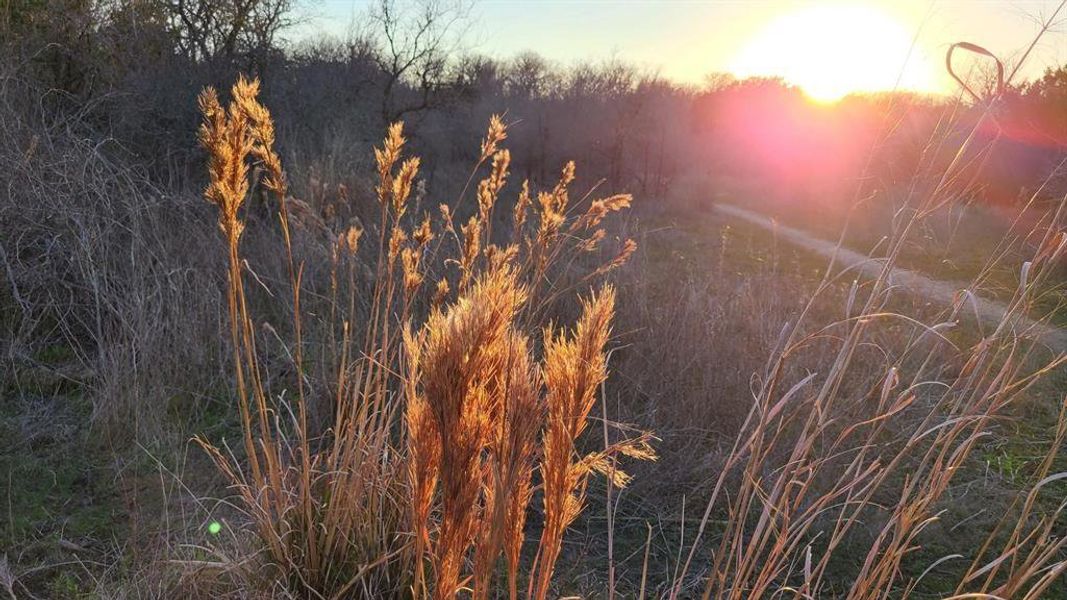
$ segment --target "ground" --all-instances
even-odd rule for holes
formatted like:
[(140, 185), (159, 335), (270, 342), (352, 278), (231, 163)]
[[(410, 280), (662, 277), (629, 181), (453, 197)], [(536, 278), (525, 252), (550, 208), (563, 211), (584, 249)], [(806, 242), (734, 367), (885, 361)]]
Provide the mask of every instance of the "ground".
[[(112, 446), (89, 427), (92, 407), (78, 374), (65, 371), (71, 361), (64, 348), (52, 348), (33, 358), (37, 367), (9, 373), (3, 387), (6, 400), (0, 407), (0, 473), (4, 507), (0, 525), (0, 548), (4, 548), (16, 591), (30, 589), (37, 595), (58, 598), (89, 597), (125, 578), (144, 578), (134, 559), (151, 553), (159, 535), (213, 547), (207, 526), (220, 517), (216, 506), (200, 499), (221, 492), (210, 466), (190, 439), (193, 434), (219, 435), (233, 427), (232, 414), (202, 410), (191, 423), (161, 437), (157, 445)], [(743, 282), (768, 282), (791, 289), (790, 301), (797, 307), (822, 278), (827, 262), (819, 254), (795, 245), (750, 222), (706, 207), (680, 214), (669, 211), (642, 217), (643, 243), (639, 266), (651, 304), (683, 293), (683, 283), (718, 292), (709, 300), (725, 302), (731, 286)], [(946, 499), (940, 525), (932, 528), (912, 562), (917, 573), (944, 555), (967, 552), (971, 540), (956, 527), (977, 531), (991, 528), (1002, 508), (1033, 483), (1029, 474), (1047, 447), (1067, 382), (1067, 374), (1060, 371), (1030, 391), (1025, 402), (983, 445)], [(647, 574), (650, 590), (669, 580), (679, 547), (690, 532), (702, 507), (698, 478), (707, 467), (693, 451), (694, 445), (710, 456), (712, 446), (721, 445), (721, 423), (692, 423), (692, 430), (658, 431), (665, 447), (679, 446), (678, 453), (665, 452), (662, 464), (636, 471), (639, 478), (678, 472), (678, 481), (639, 480), (631, 491), (616, 492), (615, 557), (620, 588), (633, 590), (641, 579), (645, 541), (657, 571)], [(559, 578), (565, 591), (595, 595), (603, 586), (606, 557), (604, 487), (599, 482), (589, 489), (589, 507), (567, 541), (565, 566)], [(950, 590), (951, 575), (964, 561), (948, 562), (924, 578), (924, 588), (931, 598)], [(828, 293), (820, 318), (839, 318), (850, 284), (843, 280)], [(939, 277), (946, 271), (922, 265), (923, 252), (911, 251), (905, 264)], [(923, 298), (900, 298), (909, 315), (925, 311)], [(750, 324), (740, 324), (735, 337), (753, 335)], [(718, 365), (696, 365), (692, 377), (713, 368)], [(1061, 457), (1053, 472), (1067, 470), (1067, 457)], [(758, 345), (751, 360), (758, 367)], [(965, 327), (958, 336), (974, 337)], [(671, 436), (693, 438), (684, 444)], [(707, 344), (737, 343), (716, 339)], [(676, 461), (692, 461), (681, 469)]]

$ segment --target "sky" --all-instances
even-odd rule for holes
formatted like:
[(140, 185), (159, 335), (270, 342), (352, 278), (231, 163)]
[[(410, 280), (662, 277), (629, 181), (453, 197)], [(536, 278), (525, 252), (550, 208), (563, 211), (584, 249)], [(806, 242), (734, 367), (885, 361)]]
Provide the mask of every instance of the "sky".
[[(830, 96), (847, 89), (877, 90), (896, 87), (948, 94), (955, 87), (944, 71), (944, 55), (951, 42), (968, 41), (982, 45), (1007, 62), (1018, 58), (1060, 0), (677, 0), (476, 0), (467, 47), (476, 52), (503, 59), (529, 49), (563, 65), (585, 60), (621, 59), (680, 83), (700, 84), (709, 73), (782, 76), (808, 89)], [(302, 38), (325, 34), (342, 37), (366, 10), (370, 0), (310, 0), (308, 20), (294, 36)], [(1029, 59), (1019, 77), (1032, 78), (1049, 66), (1067, 63), (1067, 7)], [(970, 63), (961, 55), (961, 72)]]

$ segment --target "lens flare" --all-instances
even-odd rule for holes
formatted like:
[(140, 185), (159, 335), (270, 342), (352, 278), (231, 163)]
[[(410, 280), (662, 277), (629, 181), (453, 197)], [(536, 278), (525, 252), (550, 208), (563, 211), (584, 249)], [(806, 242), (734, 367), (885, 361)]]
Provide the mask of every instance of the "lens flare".
[(834, 3), (807, 6), (774, 19), (748, 43), (730, 64), (730, 70), (739, 77), (778, 76), (803, 89), (810, 98), (823, 102), (833, 102), (851, 93), (897, 90), (929, 93), (937, 91), (937, 71), (918, 43), (914, 43), (917, 27), (909, 27), (893, 16), (872, 6)]

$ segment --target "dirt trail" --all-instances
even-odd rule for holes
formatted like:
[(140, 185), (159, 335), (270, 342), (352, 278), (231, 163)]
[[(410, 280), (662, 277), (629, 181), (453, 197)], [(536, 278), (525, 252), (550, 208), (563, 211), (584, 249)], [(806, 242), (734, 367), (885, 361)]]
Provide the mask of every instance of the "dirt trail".
[[(836, 254), (836, 260), (840, 268), (847, 268), (872, 278), (882, 271), (884, 260), (875, 258), (844, 248), (838, 248), (835, 243), (816, 238), (800, 230), (776, 223), (764, 215), (728, 204), (714, 204), (714, 209), (722, 214), (743, 220), (776, 233), (778, 237), (798, 246), (828, 258)], [(890, 276), (891, 284), (926, 298), (938, 304), (947, 306), (952, 304), (960, 288), (954, 283), (933, 279), (915, 271), (897, 267), (893, 269)], [(1033, 333), (1044, 343), (1058, 352), (1067, 352), (1067, 330), (1041, 323), (1026, 317), (1019, 317), (1016, 323), (1016, 330), (1027, 330)], [(970, 311), (986, 324), (996, 324), (1001, 321), (1007, 309), (1005, 304), (971, 295), (975, 298)]]

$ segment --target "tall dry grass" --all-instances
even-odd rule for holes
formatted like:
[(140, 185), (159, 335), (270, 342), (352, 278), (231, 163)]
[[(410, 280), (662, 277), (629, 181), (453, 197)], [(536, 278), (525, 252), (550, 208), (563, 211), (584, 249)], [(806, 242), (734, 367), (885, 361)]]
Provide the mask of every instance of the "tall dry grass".
[[(494, 217), (510, 164), (503, 122), (493, 118), (469, 182), (475, 204), (442, 205), (433, 217), (411, 202), (420, 162), (404, 156), (403, 128), (394, 124), (376, 155), (379, 223), (368, 237), (358, 225), (331, 232), (330, 340), (326, 351), (308, 353), (302, 340), (302, 266), (293, 259), (290, 238), (291, 201), (273, 143), (270, 114), (256, 101), (257, 83), (239, 80), (225, 108), (211, 90), (202, 94), (202, 141), (211, 156), (208, 198), (219, 207), (219, 225), (229, 252), (230, 331), (243, 439), (242, 454), (201, 441), (235, 487), (262, 548), (261, 571), (248, 572), (247, 580), (274, 592), (319, 597), (550, 597), (565, 532), (584, 508), (589, 476), (600, 471), (619, 487), (628, 479), (614, 461), (618, 455), (652, 459), (647, 434), (583, 455), (580, 442), (607, 371), (605, 350), (615, 309), (615, 292), (608, 286), (586, 298), (572, 332), (545, 324), (551, 302), (626, 262), (635, 246), (625, 241), (617, 256), (561, 288), (550, 272), (604, 241), (603, 218), (629, 205), (629, 196), (607, 196), (575, 215), (569, 192), (575, 168), (567, 164), (556, 187), (535, 194), (525, 182), (509, 214)], [(840, 321), (811, 322), (821, 300), (850, 273), (830, 270), (795, 322), (783, 328), (767, 365), (755, 380), (752, 403), (731, 449), (711, 476), (707, 505), (661, 596), (840, 598), (916, 597), (929, 573), (964, 557), (942, 556), (918, 573), (912, 561), (979, 447), (1042, 378), (1063, 366), (1065, 355), (1044, 349), (1040, 332), (1023, 319), (1066, 251), (1062, 206), (1057, 209), (1003, 319), (973, 342), (948, 335), (966, 316), (971, 289), (929, 326), (897, 310), (891, 269), (921, 220), (958, 195), (955, 173), (969, 160), (966, 146), (927, 194), (913, 191), (910, 216), (887, 242), (882, 273), (871, 281), (853, 283)], [(1067, 431), (1067, 402), (1048, 449), (1033, 474), (1035, 484), (1015, 502), (959, 571), (954, 597), (1041, 598), (1067, 570), (1067, 538), (1057, 530), (1066, 508), (1040, 499), (1067, 475), (1052, 472)], [(293, 328), (291, 400), (266, 386), (255, 321), (248, 307), (240, 248), (242, 213), (254, 162), (276, 200), (289, 271)], [(323, 435), (313, 435), (307, 412), (308, 394), (330, 389), (334, 416)], [(308, 355), (324, 356), (335, 378), (324, 384), (309, 381)], [(909, 327), (899, 347), (882, 346), (884, 324)], [(537, 543), (526, 548), (526, 517), (534, 510), (541, 516)], [(369, 297), (359, 299), (358, 269), (373, 263)], [(799, 367), (816, 348), (822, 362), (805, 375)], [(644, 596), (649, 566), (647, 545), (640, 589)], [(475, 185), (478, 170), (487, 165), (488, 173)], [(609, 576), (607, 596), (618, 594)]]
[[(368, 252), (361, 227), (331, 233), (330, 346), (322, 353), (336, 378), (325, 384), (310, 382), (301, 331), (301, 273), (291, 251), (289, 199), (267, 111), (256, 101), (257, 83), (241, 79), (225, 108), (210, 89), (202, 95), (202, 142), (211, 155), (208, 197), (216, 206), (229, 257), (230, 332), (244, 447), (241, 453), (200, 440), (237, 491), (263, 553), (245, 579), (274, 593), (327, 597), (550, 597), (565, 532), (583, 510), (589, 476), (600, 471), (617, 487), (628, 483), (615, 457), (653, 458), (646, 433), (583, 455), (580, 441), (607, 373), (606, 352), (616, 295), (609, 286), (583, 300), (580, 317), (570, 333), (544, 323), (550, 303), (575, 289), (548, 276), (555, 265), (595, 248), (606, 236), (600, 222), (630, 203), (629, 196), (604, 197), (575, 215), (569, 195), (574, 165), (566, 165), (555, 188), (534, 194), (525, 182), (507, 218), (493, 218), (508, 173), (505, 126), (493, 118), (471, 180), (476, 205), (442, 205), (435, 216), (417, 214), (411, 200), (420, 162), (404, 156), (403, 128), (395, 124), (376, 153), (379, 224)], [(1067, 248), (1064, 231), (1050, 226), (1003, 320), (974, 344), (945, 335), (966, 315), (967, 293), (931, 327), (894, 310), (891, 269), (912, 228), (955, 193), (951, 167), (932, 194), (916, 195), (913, 218), (889, 242), (881, 276), (852, 286), (842, 320), (806, 328), (819, 300), (847, 274), (830, 270), (796, 322), (785, 327), (756, 385), (750, 410), (711, 484), (708, 502), (664, 597), (910, 597), (930, 571), (963, 557), (945, 556), (917, 575), (910, 561), (978, 447), (1035, 383), (1065, 363), (1064, 355), (1044, 353), (1039, 333), (1021, 318)], [(1057, 531), (1065, 506), (1048, 508), (1039, 496), (1067, 475), (1051, 472), (1067, 432), (1066, 409), (1029, 492), (1021, 496), (960, 573), (955, 597), (1040, 598), (1067, 569), (1067, 538)], [(252, 163), (275, 198), (289, 268), (293, 331), (291, 400), (266, 386), (254, 317), (248, 309), (240, 242)], [(324, 434), (314, 435), (307, 416), (308, 394), (330, 389), (335, 414)], [(900, 348), (875, 349), (882, 323), (905, 322), (913, 331)], [(586, 269), (579, 286), (625, 262), (635, 245), (626, 241), (615, 259)], [(369, 298), (361, 299), (356, 270), (367, 259), (374, 264)], [(825, 360), (818, 371), (799, 376), (796, 364), (816, 347)], [(541, 516), (537, 543), (526, 548), (526, 517), (533, 510)], [(474, 186), (477, 170), (487, 164), (489, 173)], [(959, 372), (946, 378), (946, 364), (959, 364)], [(492, 232), (510, 224), (510, 236)], [(649, 564), (642, 567), (643, 596)], [(606, 595), (617, 595), (613, 577)]]
[[(579, 454), (596, 388), (605, 375), (604, 343), (616, 306), (608, 288), (590, 295), (572, 332), (544, 326), (555, 300), (576, 294), (551, 271), (609, 240), (600, 221), (629, 202), (627, 195), (604, 198), (575, 215), (572, 166), (555, 188), (539, 192), (523, 184), (514, 205), (497, 206), (509, 175), (510, 155), (501, 149), (507, 129), (496, 119), (483, 143), (477, 167), (490, 172), (451, 206), (427, 214), (415, 197), (420, 163), (404, 157), (403, 130), (395, 125), (377, 155), (376, 224), (329, 227), (287, 195), (287, 182), (275, 150), (270, 116), (256, 100), (255, 84), (240, 82), (230, 106), (206, 94), (204, 141), (213, 155), (211, 201), (218, 206), (227, 267), (232, 361), (242, 425), (239, 449), (203, 442), (236, 490), (256, 542), (247, 556), (233, 562), (248, 595), (355, 596), (550, 596), (564, 533), (583, 506), (591, 472), (622, 478), (613, 461), (616, 453), (646, 454), (640, 439), (602, 453)], [(899, 309), (889, 270), (928, 214), (958, 197), (963, 162), (982, 162), (965, 149), (929, 189), (916, 184), (877, 280), (854, 284), (841, 319), (825, 322), (815, 313), (845, 273), (826, 280), (799, 317), (784, 328), (750, 398), (728, 385), (729, 404), (750, 407), (736, 444), (706, 476), (710, 502), (672, 580), (655, 593), (675, 597), (918, 597), (931, 575), (957, 564), (956, 597), (1053, 598), (1064, 571), (1062, 484), (1055, 451), (1064, 445), (1065, 418), (1061, 415), (1026, 489), (969, 557), (944, 556), (915, 568), (915, 557), (957, 497), (954, 489), (984, 442), (1020, 410), (1028, 393), (1062, 363), (1020, 319), (1064, 255), (1063, 207), (1057, 207), (1002, 321), (973, 341), (950, 333), (969, 311), (967, 294), (928, 327)], [(83, 140), (69, 146), (24, 135), (15, 117), (0, 126), (14, 151), (4, 155), (13, 190), (3, 215), (13, 251), (3, 259), (20, 314), (18, 338), (34, 339), (60, 313), (77, 317), (55, 320), (74, 341), (90, 333), (96, 348), (77, 348), (79, 359), (101, 350), (101, 396), (131, 404), (103, 417), (127, 426), (159, 392), (145, 381), (169, 364), (168, 381), (182, 382), (192, 370), (177, 363), (212, 364), (215, 358), (190, 325), (213, 324), (207, 259), (175, 263), (156, 259), (190, 255), (187, 229), (172, 226), (176, 208)], [(269, 327), (251, 296), (266, 285), (246, 262), (248, 206), (259, 183), (273, 196), (290, 290), (272, 289), (278, 305), (293, 311), (284, 361), (269, 361)], [(698, 358), (677, 343), (754, 347), (736, 336), (750, 327), (701, 330), (642, 334), (643, 359), (663, 371), (663, 355)], [(769, 322), (781, 312), (759, 287), (726, 311), (711, 311), (701, 289), (672, 307), (681, 326), (704, 317)], [(692, 389), (670, 388), (659, 411), (690, 425), (695, 413), (715, 419), (721, 411), (696, 404), (711, 393), (698, 384)], [(331, 272), (326, 311), (307, 308), (304, 278), (309, 267)], [(326, 248), (324, 265), (308, 265), (292, 250), (291, 230), (309, 223), (307, 235)], [(577, 277), (582, 287), (628, 257), (634, 246), (624, 244), (618, 258)], [(313, 339), (305, 329), (312, 311), (326, 319), (330, 335)], [(884, 334), (888, 324), (907, 329), (902, 348), (889, 347)], [(42, 293), (41, 268), (60, 271), (62, 285)], [(182, 205), (180, 216), (202, 232), (197, 212)], [(650, 555), (646, 545), (639, 596), (646, 594)], [(326, 427), (316, 424), (315, 406), (327, 406)], [(610, 579), (597, 592), (621, 596)]]
[[(1026, 316), (1040, 314), (1036, 302), (1067, 254), (1066, 199), (1054, 207), (1043, 223), (1032, 258), (1020, 266), (1018, 286), (997, 323), (968, 322), (979, 334), (954, 334), (978, 310), (971, 307), (981, 276), (927, 326), (918, 314), (900, 312), (901, 301), (891, 277), (902, 251), (927, 217), (966, 193), (975, 182), (968, 169), (989, 150), (974, 147), (977, 132), (996, 119), (996, 97), (986, 103), (948, 165), (929, 182), (917, 173), (896, 230), (884, 240), (880, 274), (865, 281), (849, 269), (830, 268), (794, 322), (784, 325), (765, 368), (754, 378), (752, 406), (713, 481), (703, 513), (664, 593), (668, 598), (920, 598), (928, 575), (947, 569), (954, 584), (943, 598), (1047, 598), (1062, 593), (1067, 564), (1062, 481), (1067, 473), (1055, 473), (1067, 432), (1067, 397), (1061, 389), (1030, 398), (1048, 376), (1063, 370), (1067, 355), (1043, 327)], [(1026, 409), (1026, 400), (1060, 408), (1046, 448), (1035, 462), (1030, 487), (1019, 494), (969, 552), (935, 557), (925, 564), (914, 563), (952, 502), (956, 479), (973, 467), (979, 447), (1007, 421)], [(844, 300), (844, 317), (825, 324), (811, 318), (817, 307), (849, 278), (855, 278)], [(831, 350), (825, 361), (800, 377), (794, 368), (806, 355)], [(884, 334), (893, 325), (906, 332), (893, 341)], [(944, 139), (930, 140), (931, 153)]]
[[(355, 225), (327, 239), (332, 248), (330, 314), (334, 333), (327, 355), (337, 379), (320, 386), (309, 382), (301, 322), (302, 265), (294, 262), (290, 234), (293, 205), (276, 152), (271, 115), (257, 100), (258, 82), (240, 78), (225, 107), (212, 88), (201, 93), (201, 142), (209, 154), (210, 183), (204, 196), (218, 208), (218, 224), (228, 252), (228, 300), (235, 384), (242, 431), (241, 452), (199, 440), (235, 489), (263, 553), (248, 579), (272, 591), (312, 597), (453, 597), (463, 588), (484, 599), (504, 580), (511, 597), (519, 597), (526, 517), (538, 489), (546, 524), (531, 564), (527, 597), (547, 598), (565, 530), (581, 510), (587, 479), (619, 454), (654, 459), (646, 434), (582, 455), (580, 438), (607, 371), (605, 353), (614, 312), (615, 292), (606, 286), (586, 299), (573, 333), (545, 323), (546, 304), (626, 262), (634, 243), (625, 242), (617, 256), (561, 289), (550, 275), (556, 263), (596, 249), (604, 237), (603, 218), (630, 205), (628, 195), (590, 201), (586, 210), (576, 213), (568, 195), (575, 168), (569, 163), (555, 188), (535, 195), (525, 182), (512, 215), (510, 236), (493, 235), (493, 212), (508, 176), (509, 152), (501, 147), (507, 130), (500, 118), (492, 118), (472, 179), (484, 163), (490, 171), (477, 185), (472, 216), (458, 229), (453, 222), (464, 197), (454, 206), (440, 205), (438, 218), (413, 214), (411, 198), (419, 167), (418, 157), (404, 158), (402, 125), (394, 124), (376, 154), (379, 213), (369, 314), (358, 310), (356, 272), (363, 231)], [(240, 245), (253, 164), (276, 201), (289, 269), (293, 330), (293, 400), (270, 390), (259, 354), (256, 317), (250, 312)], [(324, 435), (313, 436), (308, 417), (308, 392), (333, 389), (334, 416)], [(610, 472), (618, 485), (625, 482), (625, 474), (614, 466)]]

